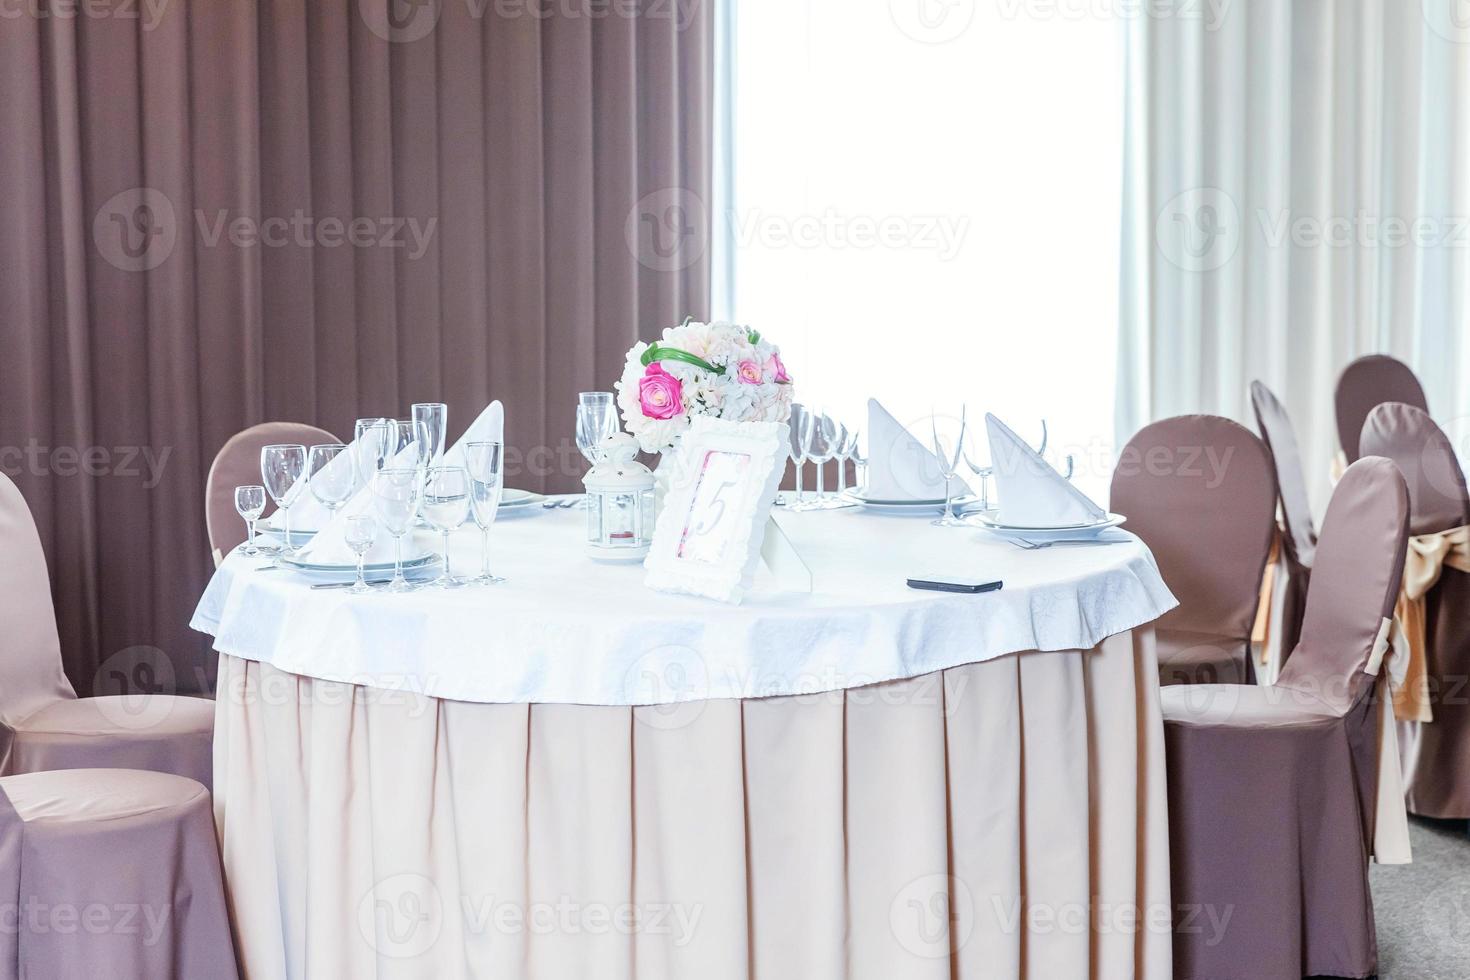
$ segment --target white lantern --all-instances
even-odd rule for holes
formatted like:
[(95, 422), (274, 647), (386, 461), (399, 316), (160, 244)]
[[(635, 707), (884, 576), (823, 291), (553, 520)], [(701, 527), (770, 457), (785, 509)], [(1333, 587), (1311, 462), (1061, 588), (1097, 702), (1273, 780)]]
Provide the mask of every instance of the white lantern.
[(586, 488), (587, 552), (594, 559), (606, 561), (641, 561), (648, 553), (654, 528), (654, 474), (636, 460), (639, 445), (631, 435), (619, 432), (610, 436), (599, 445), (598, 463), (582, 478)]

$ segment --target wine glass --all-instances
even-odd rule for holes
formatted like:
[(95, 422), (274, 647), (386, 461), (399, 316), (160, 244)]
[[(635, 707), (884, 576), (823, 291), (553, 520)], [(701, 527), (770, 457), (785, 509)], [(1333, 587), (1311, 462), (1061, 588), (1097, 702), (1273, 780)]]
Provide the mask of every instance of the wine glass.
[(810, 456), (817, 466), (816, 489), (816, 500), (812, 506), (818, 509), (825, 509), (831, 506), (831, 500), (827, 498), (824, 483), (825, 464), (833, 459), (836, 451), (837, 426), (834, 420), (823, 412), (815, 417), (813, 438), (811, 443)]
[(424, 458), (435, 464), (442, 462), (447, 434), (447, 405), (442, 403), (416, 403), (411, 406), (411, 421), (423, 435), (428, 444)]
[(495, 520), (503, 489), (504, 446), (500, 441), (470, 442), (466, 447), (466, 464), (471, 482), (470, 502), (473, 519), (482, 534), (482, 565), (480, 574), (466, 584), (492, 585), (505, 580), (492, 574), (490, 570), (489, 531)]
[(392, 441), (397, 437), (393, 420), (382, 418), (363, 418), (356, 421), (354, 432), (354, 459), (360, 487), (367, 487), (379, 469), (383, 467), (393, 453)]
[(862, 490), (866, 488), (867, 484), (868, 447), (867, 443), (866, 432), (860, 428), (853, 431), (849, 441), (849, 449), (848, 454), (853, 463), (854, 471), (854, 490)]
[(374, 591), (366, 582), (364, 574), (364, 559), (376, 540), (378, 525), (372, 514), (358, 514), (347, 517), (344, 535), (344, 541), (357, 557), (357, 579), (353, 586), (347, 591), (351, 594), (361, 594)]
[(618, 429), (617, 412), (612, 392), (581, 392), (578, 397), (578, 405), (576, 421), (576, 441), (579, 449), (590, 465), (596, 465), (600, 457), (600, 446), (607, 437), (616, 433)]
[(807, 504), (804, 499), (802, 483), (802, 469), (809, 456), (815, 428), (815, 416), (802, 404), (794, 403), (791, 408), (789, 423), (790, 445), (790, 456), (795, 466), (795, 502), (792, 509), (806, 509)]
[[(329, 521), (351, 496), (354, 490), (355, 474), (351, 465), (332, 465), (348, 448), (343, 444), (319, 444), (310, 447), (307, 460), (308, 486), (315, 498), (327, 509)], [(352, 462), (349, 457), (344, 463)]]
[(433, 466), (427, 470), (422, 501), (422, 512), (428, 523), (441, 535), (444, 566), (439, 576), (431, 584), (438, 588), (458, 587), (464, 583), (454, 577), (450, 571), (449, 541), (450, 533), (463, 525), (469, 516), (470, 498), (470, 478), (465, 468), (456, 466)]
[(264, 487), (259, 485), (246, 485), (235, 488), (234, 501), (237, 514), (247, 523), (247, 541), (240, 552), (247, 556), (256, 556), (262, 552), (255, 544), (255, 523), (263, 512), (266, 502), (266, 492)]
[(837, 431), (834, 456), (838, 464), (837, 473), (838, 484), (834, 501), (838, 505), (846, 504), (846, 475), (847, 463), (850, 458), (852, 447), (852, 434), (842, 422), (836, 422)]
[(993, 471), (993, 466), (987, 458), (981, 455), (980, 449), (982, 441), (980, 434), (972, 432), (971, 436), (965, 441), (962, 454), (963, 461), (969, 469), (979, 481), (979, 508), (982, 513), (990, 511), (989, 492), (989, 484)]
[(414, 591), (416, 586), (408, 582), (403, 575), (402, 538), (411, 531), (418, 508), (422, 486), (418, 470), (412, 467), (387, 466), (378, 471), (371, 485), (376, 513), (381, 525), (395, 540), (395, 566), (393, 579), (382, 591), (401, 593)]
[(284, 542), (279, 553), (286, 556), (294, 555), (296, 550), (291, 536), (290, 511), (301, 491), (300, 480), (306, 465), (306, 446), (298, 444), (276, 444), (263, 447), (261, 454), (261, 467), (264, 486), (282, 513)]
[(931, 414), (931, 429), (934, 453), (938, 460), (942, 476), (945, 480), (945, 506), (943, 516), (931, 522), (937, 526), (965, 526), (966, 522), (956, 516), (953, 510), (953, 486), (964, 444), (966, 429), (966, 411), (962, 405), (958, 431), (941, 434), (937, 415)]

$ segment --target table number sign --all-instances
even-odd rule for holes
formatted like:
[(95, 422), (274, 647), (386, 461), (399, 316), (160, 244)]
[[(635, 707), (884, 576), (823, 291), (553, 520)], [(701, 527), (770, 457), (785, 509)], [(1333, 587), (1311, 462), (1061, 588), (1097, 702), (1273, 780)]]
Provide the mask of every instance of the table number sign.
[(695, 417), (679, 448), (678, 473), (659, 514), (646, 566), (646, 584), (656, 589), (704, 596), (737, 604), (751, 585), (760, 559), (768, 520), (787, 458), (788, 428), (784, 422), (735, 422), (709, 417)]

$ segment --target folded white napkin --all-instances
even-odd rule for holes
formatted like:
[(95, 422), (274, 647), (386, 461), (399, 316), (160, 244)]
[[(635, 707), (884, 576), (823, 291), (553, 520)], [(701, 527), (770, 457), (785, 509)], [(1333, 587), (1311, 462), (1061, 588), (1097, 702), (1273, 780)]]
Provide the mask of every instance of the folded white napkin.
[(469, 442), (503, 442), (504, 414), (502, 403), (498, 400), (493, 400), (480, 414), (463, 435), (443, 456), (443, 466), (465, 466), (465, 448)]
[[(375, 514), (373, 494), (370, 485), (360, 488), (324, 527), (306, 544), (298, 550), (298, 558), (324, 564), (355, 564), (357, 557), (345, 540), (347, 517), (362, 514)], [(394, 544), (392, 538), (380, 524), (376, 540), (364, 559), (367, 564), (390, 562), (394, 560)], [(408, 559), (433, 546), (433, 534), (415, 531), (406, 536), (404, 543), (404, 558)], [(417, 457), (417, 442), (401, 450), (393, 457), (390, 465), (398, 467), (414, 467)], [(293, 508), (293, 530), (295, 513)]]
[(1060, 474), (1026, 442), (991, 413), (986, 418), (999, 506), (998, 519), (1001, 523), (1025, 527), (1056, 527), (1103, 521), (1108, 514)]
[[(874, 500), (943, 500), (946, 495), (945, 481), (938, 458), (874, 399), (869, 399), (868, 443), (869, 447), (867, 496)], [(950, 482), (954, 496), (969, 494), (972, 490), (964, 480), (957, 476)]]

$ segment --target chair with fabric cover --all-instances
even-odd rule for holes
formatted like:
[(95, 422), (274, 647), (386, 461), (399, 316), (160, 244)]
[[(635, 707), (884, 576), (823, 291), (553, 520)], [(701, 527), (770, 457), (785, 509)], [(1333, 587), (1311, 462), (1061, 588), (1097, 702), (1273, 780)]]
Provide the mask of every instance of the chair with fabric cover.
[(1371, 456), (1348, 468), (1334, 493), (1321, 531), (1300, 641), (1275, 686), (1205, 685), (1163, 689), (1173, 901), (1176, 910), (1175, 977), (1279, 980), (1309, 976), (1367, 977), (1375, 973), (1377, 954), (1367, 863), (1376, 827), (1380, 707), (1373, 695), (1403, 568), (1409, 509), (1405, 482), (1391, 461)]
[(175, 773), (211, 786), (214, 703), (210, 700), (166, 694), (130, 694), (78, 699), (62, 668), (59, 639), (44, 554), (30, 510), (14, 482), (0, 473), (0, 599), (6, 610), (0, 642), (0, 776), (47, 770), (87, 768), (130, 768)]
[(1110, 510), (1128, 517), (1126, 526), (1150, 547), (1164, 580), (1180, 603), (1155, 623), (1161, 684), (1200, 683), (1249, 683), (1253, 678), (1250, 648), (1262, 577), (1274, 534), (1276, 486), (1267, 451), (1258, 438), (1235, 422), (1217, 416), (1197, 415), (1165, 419), (1141, 429), (1122, 451), (1111, 482)]
[(1361, 457), (1358, 441), (1368, 414), (1378, 405), (1387, 402), (1401, 402), (1427, 411), (1427, 400), (1421, 384), (1410, 367), (1397, 359), (1384, 355), (1367, 355), (1348, 364), (1341, 373), (1335, 391), (1335, 412), (1340, 446), (1348, 465)]
[(1279, 492), (1280, 516), (1283, 527), (1281, 564), (1273, 598), (1272, 646), (1283, 660), (1297, 644), (1317, 538), (1303, 466), (1294, 427), (1284, 406), (1270, 389), (1259, 381), (1253, 381), (1250, 389), (1253, 408), (1262, 439), (1271, 458)]
[[(1470, 677), (1470, 574), (1445, 564), (1422, 595), (1424, 652), (1433, 719), (1426, 722), (1400, 721), (1399, 738), (1409, 812), (1433, 818), (1470, 820), (1470, 707), (1464, 696), (1464, 678)], [(1470, 500), (1464, 475), (1448, 438), (1425, 412), (1406, 404), (1386, 402), (1370, 412), (1359, 440), (1363, 451), (1393, 459), (1407, 481), (1410, 503), (1410, 555), (1435, 552), (1435, 537), (1470, 526)], [(1457, 545), (1463, 555), (1466, 543)], [(1406, 572), (1406, 586), (1413, 576)]]
[(323, 429), (303, 423), (287, 422), (267, 422), (250, 427), (232, 436), (216, 454), (206, 478), (205, 491), (206, 528), (216, 565), (248, 536), (245, 526), (235, 509), (234, 492), (237, 486), (262, 484), (260, 453), (265, 446), (277, 444), (299, 444), (307, 446), (340, 442), (337, 437)]
[(201, 978), (232, 980), (237, 974), (209, 792), (196, 781), (168, 774), (120, 769), (57, 771), (0, 777), (0, 909), (10, 910), (0, 934), (0, 980), (26, 978)]

